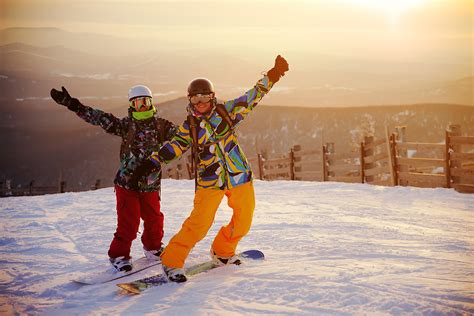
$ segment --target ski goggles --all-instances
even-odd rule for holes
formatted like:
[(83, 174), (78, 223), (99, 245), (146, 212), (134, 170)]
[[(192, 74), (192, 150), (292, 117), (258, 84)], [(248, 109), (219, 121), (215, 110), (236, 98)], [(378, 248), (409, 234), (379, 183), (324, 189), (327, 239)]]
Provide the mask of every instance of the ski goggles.
[(205, 103), (209, 102), (214, 98), (214, 94), (212, 93), (210, 94), (198, 94), (190, 96), (189, 99), (191, 103), (191, 104), (196, 105), (200, 103)]
[(145, 107), (147, 109), (151, 108), (152, 106), (152, 98), (148, 97), (138, 97), (131, 100), (130, 101), (130, 107), (131, 107), (137, 111), (141, 111), (140, 110)]

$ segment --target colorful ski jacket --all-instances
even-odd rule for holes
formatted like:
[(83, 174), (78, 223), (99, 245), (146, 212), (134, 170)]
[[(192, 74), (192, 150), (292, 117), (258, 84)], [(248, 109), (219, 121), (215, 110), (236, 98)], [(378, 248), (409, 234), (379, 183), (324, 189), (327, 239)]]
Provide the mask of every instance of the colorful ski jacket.
[[(252, 181), (252, 172), (245, 156), (231, 127), (217, 112), (215, 108), (208, 114), (204, 116), (196, 116), (188, 105), (188, 112), (195, 117), (198, 124), (197, 132), (199, 149), (198, 157), (196, 189), (203, 188), (228, 189)], [(255, 108), (264, 95), (268, 93), (273, 84), (265, 75), (255, 86), (240, 97), (223, 104), (233, 122), (234, 128)], [(167, 163), (179, 157), (193, 145), (189, 121), (185, 120), (177, 129), (176, 133), (170, 141), (165, 143), (159, 151), (152, 154), (150, 158), (157, 166), (161, 162)]]
[(80, 104), (79, 108), (76, 114), (85, 121), (91, 124), (101, 126), (108, 133), (122, 137), (122, 142), (120, 156), (120, 166), (116, 174), (114, 181), (115, 184), (126, 189), (142, 192), (147, 192), (160, 191), (161, 181), (161, 168), (158, 163), (152, 174), (140, 178), (137, 184), (132, 184), (132, 176), (139, 164), (150, 156), (152, 152), (158, 150), (165, 141), (170, 139), (175, 132), (176, 128), (173, 123), (161, 118), (154, 116), (148, 119), (140, 120), (133, 119), (131, 110), (128, 116), (120, 119), (109, 113)]

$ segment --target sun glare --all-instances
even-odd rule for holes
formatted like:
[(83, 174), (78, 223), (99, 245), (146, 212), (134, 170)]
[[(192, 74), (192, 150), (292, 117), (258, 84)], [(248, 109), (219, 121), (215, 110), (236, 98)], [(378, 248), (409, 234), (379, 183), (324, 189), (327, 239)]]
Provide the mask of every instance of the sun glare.
[(378, 10), (384, 12), (388, 19), (391, 26), (393, 27), (397, 25), (399, 20), (402, 13), (410, 9), (421, 5), (425, 0), (345, 0), (344, 2), (350, 3), (356, 5)]
[(379, 9), (389, 12), (402, 12), (413, 7), (420, 5), (424, 0), (347, 0), (344, 2), (347, 2), (363, 6)]

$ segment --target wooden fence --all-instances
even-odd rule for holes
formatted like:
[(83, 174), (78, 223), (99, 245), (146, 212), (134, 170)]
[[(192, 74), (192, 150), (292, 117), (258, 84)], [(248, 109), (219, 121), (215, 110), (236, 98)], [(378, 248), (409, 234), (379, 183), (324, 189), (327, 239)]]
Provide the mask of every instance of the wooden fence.
[(372, 136), (368, 137), (364, 137), (364, 142), (360, 144), (361, 159), (360, 157), (361, 181), (363, 183), (367, 183), (377, 185), (396, 185), (396, 181), (395, 156), (393, 149), (393, 135), (389, 135), (387, 131), (385, 139), (375, 140)]
[(447, 187), (447, 182), (445, 168), (447, 162), (445, 153), (446, 151), (446, 143), (440, 143), (406, 142), (405, 127), (398, 127), (395, 136), (396, 168), (398, 171), (398, 184), (404, 186), (429, 187)]
[[(28, 185), (17, 187), (11, 187), (11, 182), (7, 181), (4, 183), (0, 183), (0, 197), (17, 196), (26, 196), (41, 195), (67, 192), (67, 185), (66, 181), (59, 181), (58, 186), (51, 186), (37, 185), (33, 179)], [(92, 191), (101, 188), (101, 180), (97, 179), (95, 183), (89, 187)]]
[(446, 145), (445, 152), (446, 160), (445, 164), (446, 174), (446, 185), (448, 188), (452, 187), (460, 192), (470, 193), (474, 193), (474, 136), (461, 136), (461, 127), (458, 125), (453, 125), (446, 133)]
[(323, 181), (346, 182), (353, 183), (361, 181), (360, 155), (360, 151), (354, 151), (343, 153), (336, 152), (335, 143), (327, 143), (323, 148), (323, 158), (325, 162), (323, 167), (324, 175)]
[(327, 164), (326, 160), (327, 156), (322, 154), (327, 151), (325, 144), (319, 151), (318, 149), (308, 150), (302, 150), (301, 146), (295, 145), (290, 152), (293, 154), (289, 156), (290, 159), (293, 158), (294, 172), (294, 180), (319, 181), (326, 181), (323, 179), (327, 179), (328, 173), (326, 166)]
[[(335, 143), (320, 143), (316, 148), (304, 149), (299, 145), (293, 146), (284, 157), (269, 159), (258, 153), (256, 157), (248, 160), (257, 177), (262, 180), (296, 180), (317, 181), (354, 182), (391, 186), (397, 185), (434, 188), (438, 187), (453, 188), (460, 192), (474, 193), (474, 136), (462, 136), (460, 125), (451, 125), (446, 132), (444, 143), (406, 142), (406, 127), (396, 127), (394, 132), (390, 133), (386, 130), (385, 137), (379, 140), (366, 136), (358, 149), (346, 152), (336, 152)], [(37, 187), (32, 180), (29, 186), (21, 188), (10, 188), (4, 185), (0, 186), (0, 196), (23, 195), (31, 195), (62, 192), (66, 192), (66, 184), (63, 180), (58, 186), (50, 187)], [(163, 168), (163, 178), (186, 179), (194, 179), (194, 173), (191, 166), (190, 154), (174, 164)], [(90, 188), (95, 189), (100, 188), (100, 179)]]
[(277, 179), (294, 180), (349, 182), (356, 182), (390, 186), (398, 185), (405, 186), (427, 187), (431, 188), (438, 187), (455, 188), (458, 192), (474, 193), (474, 136), (461, 136), (461, 127), (457, 125), (451, 125), (446, 133), (445, 143), (406, 142), (406, 127), (397, 127), (394, 133), (389, 134), (387, 129), (385, 139), (376, 140), (372, 137), (366, 137), (360, 145), (360, 150), (336, 154), (334, 143), (327, 143), (316, 149), (303, 150), (298, 144), (292, 147), (286, 156), (275, 159), (266, 159), (259, 153), (257, 161), (260, 180), (273, 180)]

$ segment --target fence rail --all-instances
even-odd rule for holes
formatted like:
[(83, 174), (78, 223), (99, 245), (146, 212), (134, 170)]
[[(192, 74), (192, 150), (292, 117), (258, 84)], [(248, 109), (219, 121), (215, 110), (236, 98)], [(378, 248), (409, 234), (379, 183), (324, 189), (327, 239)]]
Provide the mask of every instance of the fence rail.
[[(68, 191), (68, 189), (66, 181), (59, 181), (58, 186), (48, 186), (36, 185), (33, 179), (29, 184), (21, 187), (11, 187), (11, 181), (6, 181), (5, 183), (1, 183), (0, 188), (0, 197), (19, 196), (26, 196), (41, 195), (59, 193), (63, 193)], [(95, 183), (89, 187), (92, 191), (101, 188), (101, 180), (97, 179)]]
[[(396, 185), (424, 187), (439, 187), (454, 188), (461, 192), (474, 193), (474, 136), (460, 136), (460, 126), (452, 125), (446, 133), (446, 143), (406, 142), (406, 127), (397, 127), (394, 133), (389, 134), (387, 129), (385, 139), (375, 140), (371, 137), (366, 137), (361, 144), (359, 151), (345, 152), (335, 152), (335, 143), (326, 143), (319, 148), (303, 149), (298, 144), (291, 148), (288, 156), (274, 159), (264, 159), (262, 155), (258, 155), (258, 163), (261, 171), (258, 177), (263, 180), (283, 179), (297, 180), (356, 182), (392, 186)], [(467, 147), (472, 148), (468, 153), (462, 150)]]

